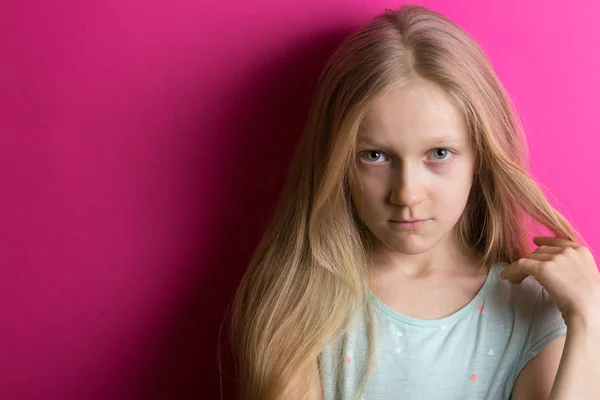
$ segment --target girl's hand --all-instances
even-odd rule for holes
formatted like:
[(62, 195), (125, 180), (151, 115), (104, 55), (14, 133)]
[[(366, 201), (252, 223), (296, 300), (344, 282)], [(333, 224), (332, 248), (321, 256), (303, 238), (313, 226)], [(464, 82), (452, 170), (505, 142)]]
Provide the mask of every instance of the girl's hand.
[(529, 275), (534, 276), (537, 281), (545, 288), (560, 311), (567, 326), (573, 319), (596, 326), (600, 326), (600, 273), (593, 256), (588, 248), (577, 244), (569, 240), (554, 237), (542, 236), (536, 236), (533, 240), (535, 244), (539, 246), (533, 253), (510, 264), (500, 275), (501, 279), (506, 279), (515, 284), (520, 283)]

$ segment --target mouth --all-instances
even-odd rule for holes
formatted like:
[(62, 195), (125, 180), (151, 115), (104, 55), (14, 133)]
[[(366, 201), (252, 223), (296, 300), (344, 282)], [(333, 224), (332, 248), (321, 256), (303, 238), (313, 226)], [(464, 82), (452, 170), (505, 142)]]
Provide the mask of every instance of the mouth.
[(418, 222), (427, 221), (427, 219), (417, 219), (413, 220), (390, 220), (390, 222), (401, 223), (411, 223)]
[(394, 226), (401, 229), (416, 229), (421, 227), (427, 223), (431, 219), (424, 219), (422, 220), (399, 220), (401, 221), (392, 220), (388, 221)]

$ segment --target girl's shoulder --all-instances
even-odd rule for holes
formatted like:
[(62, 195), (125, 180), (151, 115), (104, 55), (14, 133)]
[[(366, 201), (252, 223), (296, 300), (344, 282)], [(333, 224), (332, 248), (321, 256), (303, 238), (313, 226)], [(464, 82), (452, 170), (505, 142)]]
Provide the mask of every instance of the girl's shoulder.
[[(531, 275), (518, 284), (514, 284), (497, 276), (497, 288), (501, 288), (502, 299), (496, 301), (503, 303), (504, 307), (499, 307), (497, 311), (501, 315), (501, 309), (505, 309), (504, 321), (505, 329), (510, 328), (511, 334), (518, 332), (523, 341), (523, 347), (525, 351), (519, 363), (521, 367), (555, 337), (566, 334), (566, 325), (560, 311), (545, 288)], [(510, 264), (504, 262), (499, 268), (498, 273)], [(498, 292), (497, 298), (501, 297)]]
[(533, 276), (529, 276), (518, 284), (514, 284), (507, 280), (500, 278), (499, 274), (511, 263), (505, 262), (494, 264), (495, 269), (494, 273), (497, 287), (501, 287), (504, 299), (514, 305), (516, 310), (524, 311), (527, 310), (533, 311), (534, 308), (541, 306), (550, 306), (552, 302), (547, 292), (539, 282)]

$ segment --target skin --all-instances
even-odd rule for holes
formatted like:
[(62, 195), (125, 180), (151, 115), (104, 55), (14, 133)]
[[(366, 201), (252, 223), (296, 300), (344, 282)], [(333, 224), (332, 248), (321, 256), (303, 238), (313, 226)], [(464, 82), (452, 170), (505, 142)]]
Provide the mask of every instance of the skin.
[[(417, 80), (401, 90), (390, 93), (377, 99), (368, 110), (359, 134), (356, 161), (359, 173), (357, 180), (350, 184), (351, 197), (361, 218), (373, 235), (376, 244), (372, 259), (379, 274), (390, 276), (426, 277), (439, 272), (461, 273), (461, 268), (476, 270), (473, 266), (472, 257), (459, 249), (455, 235), (455, 225), (464, 210), (473, 182), (476, 155), (471, 143), (464, 117), (442, 89), (427, 81)], [(401, 219), (430, 219), (424, 226), (416, 230), (400, 230), (388, 221)]]

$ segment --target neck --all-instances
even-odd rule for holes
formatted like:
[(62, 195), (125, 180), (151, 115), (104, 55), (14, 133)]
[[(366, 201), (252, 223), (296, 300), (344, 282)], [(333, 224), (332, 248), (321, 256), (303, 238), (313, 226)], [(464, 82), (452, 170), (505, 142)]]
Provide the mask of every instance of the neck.
[(387, 278), (400, 275), (411, 278), (424, 278), (434, 275), (457, 274), (480, 274), (482, 265), (478, 265), (478, 257), (474, 249), (465, 249), (461, 247), (453, 234), (449, 234), (428, 251), (417, 254), (402, 254), (394, 251), (382, 243), (375, 247), (371, 254), (370, 270), (382, 278)]

